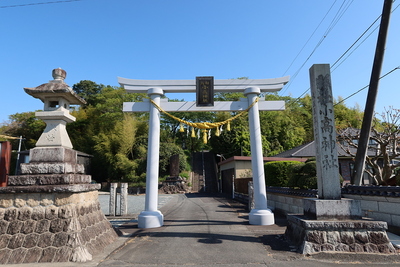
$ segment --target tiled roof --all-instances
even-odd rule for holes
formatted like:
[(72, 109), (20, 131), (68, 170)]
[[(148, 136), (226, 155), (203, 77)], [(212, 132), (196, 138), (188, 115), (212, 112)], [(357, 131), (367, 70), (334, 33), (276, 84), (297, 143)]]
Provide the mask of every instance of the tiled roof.
[[(311, 141), (311, 142), (305, 144), (283, 152), (273, 156), (274, 157), (279, 157), (288, 158), (292, 157), (303, 158), (309, 158), (314, 157), (316, 156), (316, 152), (315, 141)], [(337, 148), (339, 158), (340, 157), (353, 157), (349, 154), (338, 145)], [(367, 154), (372, 156), (375, 155), (375, 151), (371, 150), (369, 150)], [(351, 152), (356, 155), (356, 149), (354, 148), (350, 148)]]

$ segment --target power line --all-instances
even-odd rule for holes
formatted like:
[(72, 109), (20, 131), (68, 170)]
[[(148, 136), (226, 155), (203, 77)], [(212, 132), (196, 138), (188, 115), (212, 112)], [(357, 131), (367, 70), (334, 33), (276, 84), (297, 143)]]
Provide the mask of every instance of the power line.
[(319, 47), (326, 38), (331, 31), (337, 24), (344, 14), (346, 12), (353, 1), (353, 0), (349, 1), (351, 2), (346, 5), (345, 6), (346, 0), (344, 0), (338, 11), (337, 11), (335, 16), (332, 20), (330, 24), (325, 32), (319, 41), (310, 54), (297, 71), (295, 72), (290, 81), (283, 91), (279, 92), (282, 94), (288, 89), (301, 70)]
[(282, 76), (284, 76), (290, 68), (294, 63), (298, 57), (304, 49), (305, 47), (314, 35), (317, 30), (325, 19), (330, 12), (334, 5), (335, 5), (336, 1), (331, 5), (331, 6), (316, 28), (315, 29), (306, 42), (298, 53), (289, 66), (285, 71)]
[[(358, 38), (357, 39), (336, 61), (332, 64), (332, 68), (333, 67), (346, 55), (359, 40), (369, 31), (374, 24), (378, 21), (381, 16), (382, 15), (380, 15)], [(370, 36), (369, 34), (367, 37), (363, 42)], [(375, 28), (373, 32), (377, 29)], [(356, 50), (358, 47), (355, 49)]]
[(40, 5), (53, 4), (64, 3), (71, 2), (82, 1), (80, 0), (59, 0), (59, 1), (41, 2), (34, 3), (20, 4), (16, 5), (0, 6), (0, 8), (7, 8), (22, 7), (27, 6)]
[[(333, 68), (332, 70), (332, 72), (336, 69), (354, 53), (359, 47), (360, 46), (378, 29), (379, 25), (377, 25), (361, 43), (356, 47), (355, 48), (350, 54), (346, 56), (342, 62), (334, 68), (333, 67), (344, 57), (359, 40), (368, 32), (371, 28), (381, 17), (381, 15), (379, 15), (375, 21), (368, 27), (352, 45), (340, 56), (338, 60), (335, 61), (331, 67)], [(400, 5), (400, 4), (399, 4), (390, 12), (393, 13)], [(394, 0), (393, 3), (395, 2)]]
[[(369, 87), (369, 85), (367, 85), (353, 93), (347, 97), (343, 99), (334, 105), (335, 106), (341, 103), (359, 93)], [(289, 104), (289, 108), (292, 104), (293, 106), (295, 102), (301, 99), (301, 97), (307, 93), (310, 89), (309, 87), (307, 90), (306, 90), (298, 97), (296, 99), (290, 103)], [(379, 78), (379, 80), (384, 78), (395, 71), (399, 69), (400, 69), (400, 66), (399, 66), (397, 67), (396, 67)]]
[[(380, 14), (375, 21), (368, 27), (346, 51), (333, 63), (332, 67), (334, 67), (351, 49), (356, 43), (360, 41), (360, 40), (371, 28), (379, 19), (381, 16)], [(358, 49), (361, 44), (363, 44), (376, 30), (379, 26), (379, 25), (374, 28), (374, 30), (356, 47), (355, 47), (349, 55), (340, 62), (340, 64), (335, 67), (332, 71), (332, 72), (338, 68), (342, 63), (350, 57), (352, 53)], [(368, 85), (364, 87), (355, 92), (349, 96), (341, 100), (340, 102), (336, 103), (336, 105), (341, 103), (353, 96), (366, 89), (370, 85)], [(400, 66), (393, 69), (384, 75), (378, 79), (382, 79), (396, 70), (399, 69)], [(310, 90), (310, 88), (306, 89), (299, 97), (298, 96), (294, 102), (298, 100)], [(399, 4), (390, 12), (393, 13), (400, 5), (400, 4)], [(344, 14), (342, 13), (341, 17)], [(395, 2), (394, 0), (393, 3)]]
[[(333, 106), (335, 106), (343, 102), (348, 99), (364, 90), (370, 86), (368, 85), (366, 85), (366, 86), (362, 88), (345, 98), (340, 101)], [(385, 77), (397, 70), (400, 69), (400, 66), (399, 66), (395, 68), (385, 74), (378, 79), (380, 80)]]

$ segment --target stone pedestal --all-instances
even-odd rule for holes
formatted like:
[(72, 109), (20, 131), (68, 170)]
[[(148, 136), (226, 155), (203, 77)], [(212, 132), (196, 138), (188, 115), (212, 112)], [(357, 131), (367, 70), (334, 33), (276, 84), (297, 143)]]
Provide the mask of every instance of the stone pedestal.
[(366, 218), (362, 219), (360, 201), (349, 199), (333, 200), (311, 199), (304, 199), (304, 215), (287, 215), (288, 225), (285, 235), (296, 247), (298, 252), (304, 254), (311, 254), (321, 252), (339, 252), (370, 253), (396, 253), (395, 249), (386, 235), (387, 223), (382, 221), (374, 221)]
[(333, 200), (315, 199), (312, 198), (303, 200), (304, 214), (307, 218), (317, 220), (337, 220), (358, 219), (362, 219), (361, 209), (361, 205), (358, 200), (348, 199), (343, 198), (339, 200)]
[(393, 253), (397, 252), (386, 235), (387, 223), (382, 221), (362, 220), (311, 220), (304, 216), (300, 215), (290, 215), (288, 218), (288, 226), (285, 234), (296, 247), (298, 252), (304, 254), (311, 254), (321, 252), (342, 252), (365, 253)]
[(65, 262), (69, 261), (84, 262), (92, 259), (92, 255), (97, 254), (116, 239), (117, 235), (109, 222), (101, 211), (98, 196), (99, 184), (90, 184), (91, 177), (83, 173), (84, 168), (77, 161), (77, 152), (69, 148), (61, 147), (48, 148), (48, 147), (32, 149), (30, 153), (31, 162), (21, 166), (22, 175), (10, 176), (8, 186), (0, 189), (0, 264), (11, 264), (45, 262)]

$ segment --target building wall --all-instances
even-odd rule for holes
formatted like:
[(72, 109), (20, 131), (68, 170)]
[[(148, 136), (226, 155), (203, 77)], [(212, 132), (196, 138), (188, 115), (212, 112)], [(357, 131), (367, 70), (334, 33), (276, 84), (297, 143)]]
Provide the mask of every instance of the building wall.
[(246, 177), (248, 173), (250, 173), (252, 168), (251, 163), (251, 159), (247, 160), (236, 160), (225, 163), (227, 164), (220, 165), (220, 170), (222, 171), (230, 169), (233, 169), (233, 172), (235, 179), (240, 178), (244, 178)]

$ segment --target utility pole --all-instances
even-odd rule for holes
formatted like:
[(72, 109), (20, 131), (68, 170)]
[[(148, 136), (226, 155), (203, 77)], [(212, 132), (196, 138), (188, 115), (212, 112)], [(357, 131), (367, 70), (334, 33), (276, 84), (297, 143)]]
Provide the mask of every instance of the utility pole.
[(370, 80), (369, 87), (362, 125), (355, 161), (354, 171), (353, 171), (351, 184), (361, 185), (361, 182), (365, 167), (365, 161), (367, 153), (369, 140), (373, 117), (374, 117), (375, 104), (379, 85), (379, 81), (384, 55), (386, 41), (390, 18), (392, 4), (393, 0), (384, 0), (383, 8), (380, 26), (376, 48), (372, 71)]

